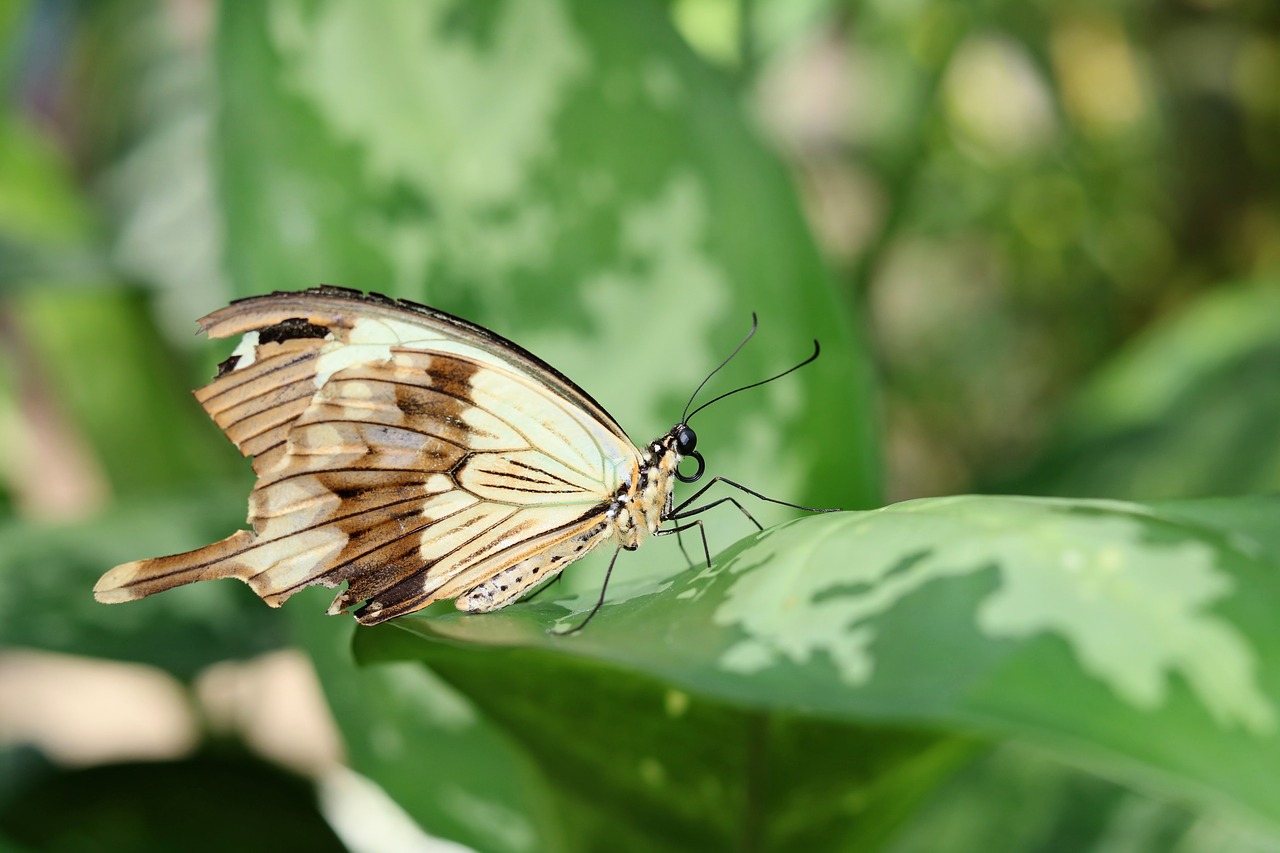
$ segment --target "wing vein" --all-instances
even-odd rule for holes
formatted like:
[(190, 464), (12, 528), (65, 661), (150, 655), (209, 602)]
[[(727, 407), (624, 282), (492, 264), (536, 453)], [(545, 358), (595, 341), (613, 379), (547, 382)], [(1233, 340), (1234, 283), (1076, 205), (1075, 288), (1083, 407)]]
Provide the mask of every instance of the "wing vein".
[[(295, 425), (298, 429), (314, 425), (331, 424), (350, 424), (408, 432), (428, 438), (433, 438), (467, 452), (471, 452), (471, 448), (464, 444), (423, 430), (401, 424), (386, 424), (381, 422), (357, 420), (346, 418), (325, 418), (321, 419), (311, 420)], [(494, 452), (501, 452), (519, 450), (524, 448), (513, 448), (509, 449), (501, 449)]]
[[(425, 388), (451, 398), (465, 405), (482, 411), (504, 424), (523, 439), (529, 448), (534, 448), (543, 454), (574, 470), (578, 470), (574, 464), (550, 453), (533, 440), (517, 425), (473, 399), (454, 394), (435, 386), (417, 385), (390, 378), (360, 375), (359, 380), (365, 382), (377, 382), (398, 385), (409, 385), (413, 387)], [(603, 450), (598, 441), (589, 431), (584, 429), (599, 453), (604, 459)], [(567, 444), (572, 443), (559, 436)]]
[[(400, 535), (365, 550), (327, 568), (324, 574), (337, 572), (374, 552), (402, 542), (409, 537), (416, 535), (457, 514), (472, 507), (464, 507), (447, 516), (432, 520), (427, 523), (405, 531)], [(471, 538), (458, 544), (454, 549), (424, 564), (415, 574), (438, 563), (512, 517), (520, 510), (514, 510)], [(385, 561), (390, 564), (402, 559), (414, 549), (412, 547)], [(395, 518), (407, 518), (404, 514), (395, 516)], [(475, 520), (481, 520), (481, 516)]]
[[(240, 381), (222, 386), (214, 393), (204, 398), (203, 403), (207, 403), (246, 385), (259, 380), (274, 373), (289, 369), (303, 361), (316, 358), (318, 354), (315, 350), (304, 350), (282, 364), (273, 366), (266, 370), (260, 370), (242, 369), (245, 377)], [(254, 364), (263, 365), (283, 357), (284, 353), (268, 356), (259, 360)], [(233, 370), (204, 387), (210, 388), (227, 378), (236, 374), (238, 370)], [(281, 387), (274, 385), (269, 388)]]

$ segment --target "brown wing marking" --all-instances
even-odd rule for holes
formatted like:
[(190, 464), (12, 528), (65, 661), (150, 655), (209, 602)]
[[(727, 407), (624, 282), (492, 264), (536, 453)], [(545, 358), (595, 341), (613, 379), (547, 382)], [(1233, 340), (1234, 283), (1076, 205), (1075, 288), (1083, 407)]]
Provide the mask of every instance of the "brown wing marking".
[[(334, 601), (329, 613), (336, 613), (361, 600), (367, 601), (352, 613), (362, 624), (372, 625), (418, 610), (435, 602), (459, 597), (487, 579), (520, 565), (532, 566), (536, 562), (544, 571), (543, 577), (550, 578), (602, 541), (604, 510), (602, 506), (583, 514), (570, 522), (502, 549), (492, 549), (489, 555), (481, 559), (464, 558), (455, 562), (458, 567), (441, 582), (433, 582), (436, 573), (432, 572), (426, 581), (421, 574), (413, 574), (392, 585), (383, 588), (375, 595), (367, 595), (354, 584)], [(565, 555), (564, 559), (552, 565), (546, 560), (549, 554)], [(581, 543), (581, 548), (574, 545), (575, 539)]]
[(249, 366), (230, 370), (195, 392), (195, 396), (213, 419), (246, 457), (253, 457), (253, 469), (260, 475), (275, 466), (283, 454), (287, 436), (291, 423), (308, 408), (315, 394), (316, 361), (325, 340), (313, 338), (299, 338), (262, 344), (255, 347), (255, 359)]

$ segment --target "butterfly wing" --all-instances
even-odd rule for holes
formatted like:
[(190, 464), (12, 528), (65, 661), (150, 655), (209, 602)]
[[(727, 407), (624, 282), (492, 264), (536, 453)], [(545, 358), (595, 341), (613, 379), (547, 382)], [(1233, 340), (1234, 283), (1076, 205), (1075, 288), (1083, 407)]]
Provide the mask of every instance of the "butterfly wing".
[[(548, 578), (607, 536), (603, 517), (619, 487), (638, 470), (639, 454), (614, 420), (580, 388), (524, 350), (481, 328), (428, 308), (334, 287), (238, 301), (200, 321), (210, 337), (244, 336), (239, 347), (196, 397), (252, 464), (259, 479), (250, 497), (250, 530), (189, 553), (119, 565), (100, 580), (94, 592), (104, 602), (131, 600), (196, 580), (236, 576), (274, 607), (308, 585), (349, 586), (334, 602), (334, 611), (364, 601), (355, 616), (368, 625), (462, 594), (488, 579), (534, 564)], [(556, 566), (539, 566), (539, 555), (555, 553)]]

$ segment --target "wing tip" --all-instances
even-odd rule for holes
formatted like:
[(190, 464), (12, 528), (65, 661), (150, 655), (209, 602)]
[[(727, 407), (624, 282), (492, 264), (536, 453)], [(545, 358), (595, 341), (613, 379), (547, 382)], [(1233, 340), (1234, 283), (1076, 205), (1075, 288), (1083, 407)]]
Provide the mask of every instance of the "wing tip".
[(171, 556), (132, 561), (115, 566), (100, 577), (92, 589), (97, 602), (109, 604), (138, 600), (159, 592), (201, 580), (225, 577), (236, 577), (247, 582), (251, 577), (242, 566), (233, 559), (253, 545), (255, 538), (249, 531), (241, 530), (220, 541), (196, 550)]
[(107, 572), (98, 580), (93, 589), (94, 598), (100, 603), (111, 604), (135, 600), (143, 596), (131, 587), (143, 575), (141, 560), (118, 565)]

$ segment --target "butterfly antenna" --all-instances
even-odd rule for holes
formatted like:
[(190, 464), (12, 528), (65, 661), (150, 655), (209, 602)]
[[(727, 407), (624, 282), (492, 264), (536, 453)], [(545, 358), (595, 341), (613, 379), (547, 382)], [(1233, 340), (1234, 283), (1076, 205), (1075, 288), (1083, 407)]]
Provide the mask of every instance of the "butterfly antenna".
[[(751, 329), (728, 357), (721, 362), (702, 382), (694, 391), (685, 407), (685, 413), (687, 413), (695, 398), (716, 373), (728, 364), (754, 335), (758, 326), (757, 314), (753, 310)], [(682, 413), (681, 423), (687, 423), (688, 416)]]
[(820, 352), (819, 342), (815, 339), (813, 353), (803, 361), (774, 376), (733, 390), (722, 394), (703, 404), (682, 418), (682, 422), (686, 423), (696, 414), (710, 405), (734, 394), (760, 386), (781, 378), (816, 360)]

